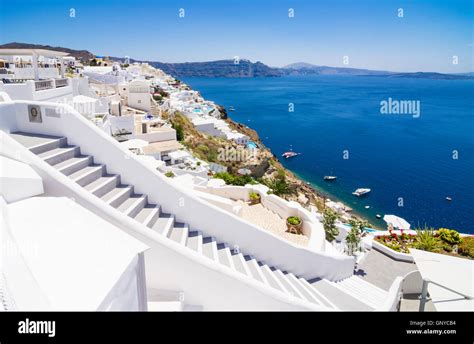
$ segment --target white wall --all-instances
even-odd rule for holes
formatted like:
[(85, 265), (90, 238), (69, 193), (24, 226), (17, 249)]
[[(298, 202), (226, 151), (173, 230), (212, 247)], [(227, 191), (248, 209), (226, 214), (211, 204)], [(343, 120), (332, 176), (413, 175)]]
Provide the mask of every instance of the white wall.
[(112, 134), (114, 134), (119, 130), (123, 129), (132, 134), (136, 131), (135, 130), (134, 123), (135, 123), (133, 114), (128, 116), (108, 116), (111, 126)]
[[(8, 209), (5, 200), (0, 195), (0, 233), (1, 255), (1, 268), (4, 275), (11, 298), (13, 299), (18, 310), (46, 310), (51, 309), (49, 302), (39, 286), (24, 260), (16, 243), (12, 236), (8, 218)], [(34, 250), (35, 246), (32, 244), (30, 249)]]
[(64, 101), (68, 102), (72, 101), (73, 88), (72, 88), (71, 84), (65, 87), (55, 88), (38, 91), (35, 90), (35, 83), (33, 80), (29, 80), (22, 84), (5, 84), (4, 87), (5, 91), (8, 93), (12, 100), (23, 100), (46, 101), (52, 101), (50, 102), (59, 101)]
[(144, 111), (150, 112), (151, 110), (151, 102), (150, 93), (148, 92), (146, 93), (129, 93), (128, 96), (128, 106)]
[(195, 128), (199, 131), (206, 134), (213, 136), (220, 137), (224, 137), (225, 135), (222, 131), (216, 128), (215, 128), (213, 123), (201, 123), (203, 124), (199, 124), (195, 125)]
[[(58, 68), (54, 67), (50, 68), (42, 68), (38, 67), (38, 71), (39, 77), (40, 79), (44, 79), (59, 78), (60, 74)], [(20, 79), (34, 79), (35, 77), (33, 67), (28, 67), (24, 68), (14, 68), (15, 78)]]

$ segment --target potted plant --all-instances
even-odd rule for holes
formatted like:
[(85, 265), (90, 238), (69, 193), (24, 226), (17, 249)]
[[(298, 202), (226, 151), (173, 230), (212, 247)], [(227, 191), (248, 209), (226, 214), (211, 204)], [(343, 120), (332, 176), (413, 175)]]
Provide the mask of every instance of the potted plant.
[(294, 234), (302, 234), (301, 230), (302, 228), (302, 219), (297, 216), (291, 216), (289, 217), (288, 217), (286, 222), (287, 228), (287, 232)]
[(251, 205), (257, 204), (260, 203), (261, 199), (261, 197), (259, 193), (255, 192), (249, 192), (249, 200)]
[(175, 176), (175, 174), (171, 171), (169, 171), (165, 173), (165, 176), (170, 178), (174, 178)]

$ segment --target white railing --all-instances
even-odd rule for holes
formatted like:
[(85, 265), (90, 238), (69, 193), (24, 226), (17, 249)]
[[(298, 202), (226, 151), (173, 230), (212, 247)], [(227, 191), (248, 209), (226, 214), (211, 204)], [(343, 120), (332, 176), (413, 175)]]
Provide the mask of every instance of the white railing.
[(43, 80), (41, 81), (35, 81), (35, 90), (38, 91), (43, 90), (50, 89), (54, 88), (53, 81), (54, 80)]
[(460, 296), (462, 298), (460, 299), (469, 300), (473, 300), (474, 298), (473, 296), (469, 295), (463, 293), (431, 280), (427, 278), (425, 278), (424, 280), (423, 278), (422, 292), (420, 297), (419, 312), (424, 312), (425, 310), (425, 306), (429, 299), (428, 296), (428, 287), (429, 283), (435, 285)]
[(55, 79), (55, 84), (56, 88), (68, 86), (68, 79), (66, 78), (61, 78), (59, 79)]

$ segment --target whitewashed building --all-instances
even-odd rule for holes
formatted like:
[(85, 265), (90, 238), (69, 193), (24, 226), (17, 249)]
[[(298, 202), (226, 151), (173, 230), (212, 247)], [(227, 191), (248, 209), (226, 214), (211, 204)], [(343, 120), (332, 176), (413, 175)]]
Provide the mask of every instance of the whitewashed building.
[(144, 80), (133, 80), (128, 84), (128, 88), (127, 90), (128, 94), (127, 99), (128, 97), (128, 106), (141, 110), (148, 112), (152, 111), (151, 110), (151, 82)]

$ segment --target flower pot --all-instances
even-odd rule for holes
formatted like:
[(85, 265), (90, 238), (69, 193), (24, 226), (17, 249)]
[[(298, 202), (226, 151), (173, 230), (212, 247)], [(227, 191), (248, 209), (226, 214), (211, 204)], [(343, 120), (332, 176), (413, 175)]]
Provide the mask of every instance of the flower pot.
[(261, 200), (259, 196), (258, 198), (250, 198), (249, 201), (250, 205), (252, 205), (259, 204)]
[(288, 219), (286, 222), (287, 230), (287, 232), (293, 234), (302, 234), (302, 231), (301, 231), (303, 223), (300, 219), (300, 224), (292, 224), (288, 222)]

